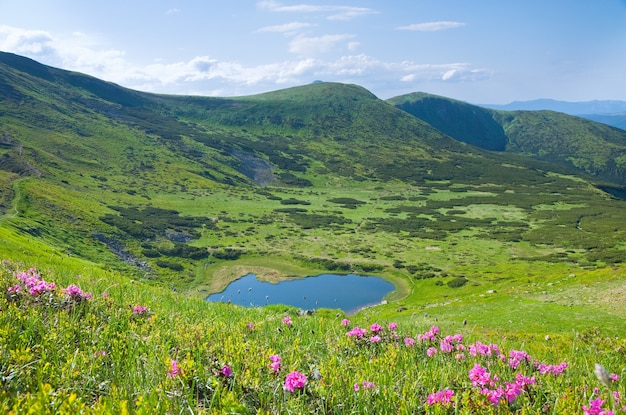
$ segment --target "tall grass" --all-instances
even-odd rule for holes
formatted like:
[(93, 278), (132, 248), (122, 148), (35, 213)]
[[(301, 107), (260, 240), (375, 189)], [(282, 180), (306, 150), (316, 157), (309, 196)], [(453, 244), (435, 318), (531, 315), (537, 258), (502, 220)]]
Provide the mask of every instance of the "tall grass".
[[(355, 315), (349, 322), (343, 314), (332, 310), (320, 310), (312, 316), (301, 316), (295, 309), (279, 306), (250, 310), (226, 304), (208, 303), (111, 274), (76, 276), (69, 272), (45, 273), (28, 269), (27, 265), (4, 261), (0, 276), (0, 377), (0, 413), (314, 413), (404, 414), (435, 413), (582, 413), (584, 405), (589, 413), (597, 408), (626, 411), (622, 398), (626, 392), (622, 378), (626, 362), (626, 341), (589, 332), (530, 341), (512, 332), (502, 338), (480, 333), (448, 333), (420, 324), (373, 321)], [(47, 283), (46, 289), (31, 295), (24, 274)], [(605, 367), (613, 379), (605, 385), (593, 374), (596, 362)]]

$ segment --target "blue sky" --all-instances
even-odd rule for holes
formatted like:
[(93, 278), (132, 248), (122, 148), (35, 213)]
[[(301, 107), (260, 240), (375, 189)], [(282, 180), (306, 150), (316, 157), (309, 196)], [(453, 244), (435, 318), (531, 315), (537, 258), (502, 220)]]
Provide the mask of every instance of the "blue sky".
[(52, 66), (82, 72), (132, 88), (150, 92), (220, 96), (240, 96), (280, 89), (320, 80), (359, 84), (383, 99), (411, 92), (423, 91), (475, 103), (505, 104), (512, 101), (545, 98), (572, 101), (603, 99), (626, 100), (626, 0), (360, 0), (265, 0), (126, 0), (89, 1), (69, 0), (0, 0), (0, 50), (27, 56)]

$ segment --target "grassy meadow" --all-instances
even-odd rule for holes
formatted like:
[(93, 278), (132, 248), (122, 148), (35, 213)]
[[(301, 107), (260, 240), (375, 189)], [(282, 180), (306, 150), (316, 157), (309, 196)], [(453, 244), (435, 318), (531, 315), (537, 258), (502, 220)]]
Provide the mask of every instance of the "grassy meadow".
[[(311, 316), (301, 315), (296, 310), (281, 306), (247, 309), (221, 303), (211, 304), (121, 276), (83, 267), (75, 262), (37, 271), (20, 262), (3, 261), (0, 283), (4, 294), (0, 301), (2, 334), (0, 411), (13, 414), (142, 413), (295, 413), (431, 414), (512, 413), (602, 413), (626, 411), (623, 397), (626, 391), (623, 381), (626, 345), (622, 336), (607, 336), (602, 330), (530, 335), (514, 328), (486, 330), (470, 321), (464, 326), (436, 310), (397, 319), (365, 313), (350, 317), (333, 310), (320, 310)], [(593, 374), (597, 362), (606, 370), (606, 377)]]

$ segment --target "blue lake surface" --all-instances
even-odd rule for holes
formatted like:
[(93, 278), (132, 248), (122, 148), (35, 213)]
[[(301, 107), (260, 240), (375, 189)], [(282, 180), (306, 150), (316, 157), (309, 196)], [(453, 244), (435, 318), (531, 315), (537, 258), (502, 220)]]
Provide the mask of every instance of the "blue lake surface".
[(394, 285), (380, 278), (371, 276), (325, 274), (299, 279), (285, 280), (275, 283), (259, 281), (254, 274), (248, 274), (229, 284), (223, 292), (213, 294), (207, 297), (206, 301), (217, 302), (231, 302), (238, 305), (249, 307), (255, 307), (273, 304), (284, 304), (308, 310), (319, 308), (331, 308), (340, 309), (347, 313), (354, 312), (361, 308), (380, 303), (384, 296), (395, 289)]

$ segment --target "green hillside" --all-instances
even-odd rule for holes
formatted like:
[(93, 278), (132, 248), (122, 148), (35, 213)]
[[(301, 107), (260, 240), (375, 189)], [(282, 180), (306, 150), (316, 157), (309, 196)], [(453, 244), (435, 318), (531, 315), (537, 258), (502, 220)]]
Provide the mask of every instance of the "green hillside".
[(626, 131), (582, 118), (551, 111), (496, 111), (438, 96), (422, 93), (415, 93), (390, 99), (388, 102), (426, 122), (453, 138), (488, 150), (501, 151), (523, 155), (535, 159), (557, 164), (603, 181), (613, 182), (619, 186), (626, 184)]
[[(0, 333), (0, 413), (14, 414), (335, 413), (415, 414), (532, 413), (577, 413), (586, 408), (618, 410), (624, 390), (626, 311), (625, 268), (626, 210), (619, 196), (621, 170), (600, 169), (620, 151), (620, 134), (570, 117), (560, 130), (560, 113), (488, 113), (463, 105), (438, 107), (437, 114), (471, 115), (481, 123), (474, 128), (467, 122), (450, 130), (418, 119), (356, 85), (319, 83), (247, 97), (220, 98), (156, 95), (131, 90), (84, 75), (48, 67), (23, 57), (0, 52)], [(338, 310), (304, 311), (281, 305), (254, 309), (204, 302), (205, 297), (250, 272), (272, 282), (324, 273), (379, 275), (397, 286), (384, 303), (348, 316)], [(481, 136), (497, 147), (503, 131), (507, 139), (505, 152), (480, 149)], [(593, 137), (602, 137), (601, 150), (586, 146)], [(606, 376), (594, 377), (595, 362), (606, 367)], [(553, 142), (555, 136), (575, 138), (580, 141)], [(471, 131), (466, 140), (452, 133)]]
[[(52, 252), (84, 258), (107, 267), (205, 294), (220, 288), (243, 269), (277, 269), (281, 275), (304, 275), (319, 271), (374, 272), (401, 281), (398, 299), (423, 277), (450, 278), (468, 276), (483, 284), (486, 274), (526, 273), (539, 264), (551, 275), (551, 267), (600, 267), (621, 262), (624, 233), (622, 204), (564, 168), (512, 154), (488, 152), (455, 140), (354, 85), (319, 83), (249, 97), (217, 98), (154, 95), (130, 90), (80, 74), (50, 68), (16, 55), (2, 54), (0, 88), (5, 92), (1, 107), (3, 227), (17, 236), (46, 243)], [(518, 128), (514, 117), (505, 124), (508, 132)]]

